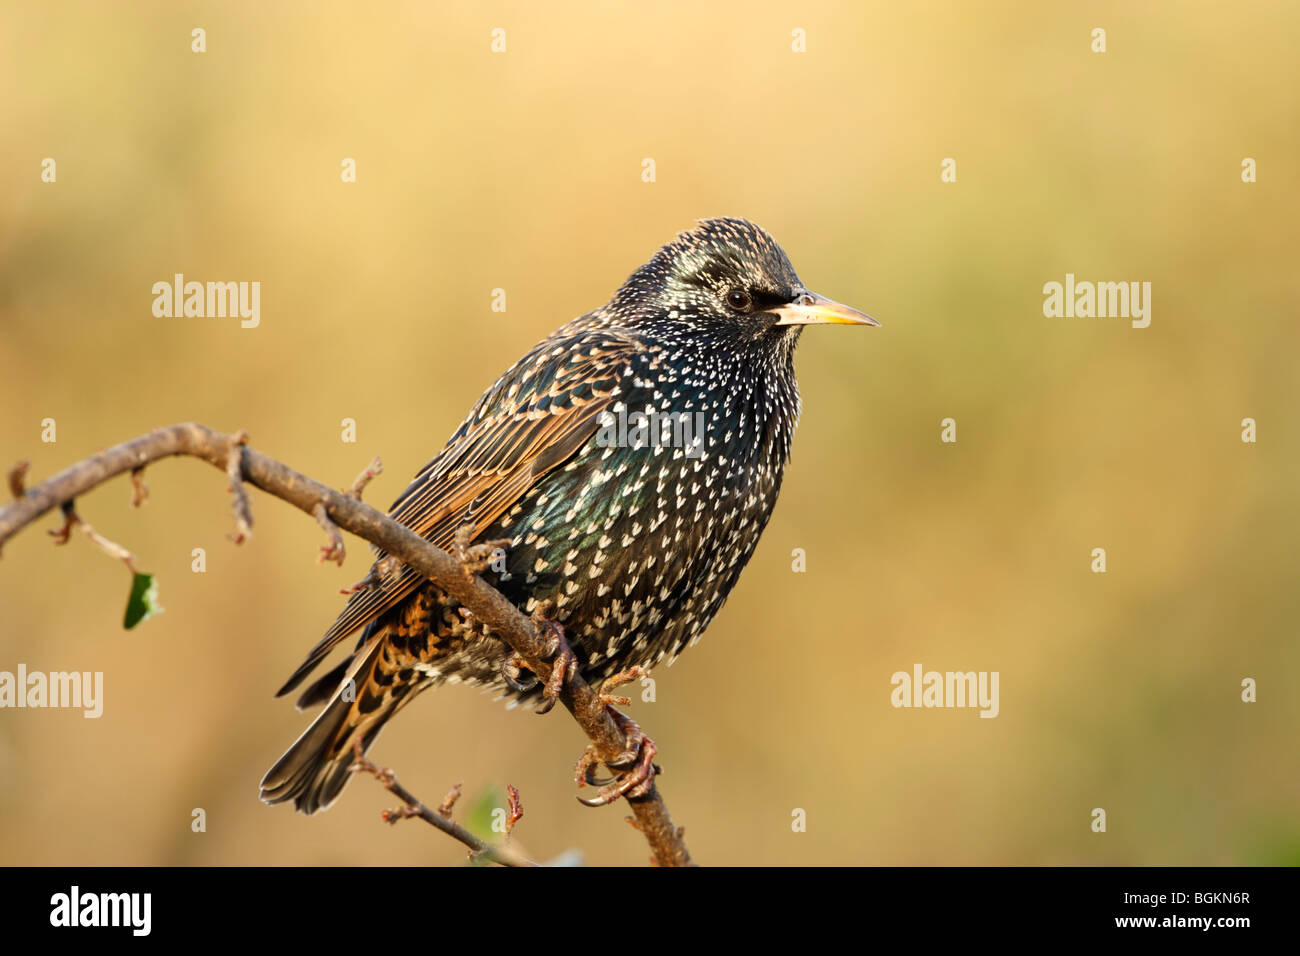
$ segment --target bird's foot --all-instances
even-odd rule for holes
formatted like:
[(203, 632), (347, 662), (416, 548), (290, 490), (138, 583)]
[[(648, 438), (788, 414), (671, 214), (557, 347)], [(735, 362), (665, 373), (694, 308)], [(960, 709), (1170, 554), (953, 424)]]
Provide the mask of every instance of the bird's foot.
[(649, 669), (637, 664), (615, 674), (605, 679), (597, 691), (600, 704), (606, 706), (614, 705), (625, 706), (630, 705), (632, 701), (629, 697), (611, 695), (611, 691), (617, 688), (637, 681), (649, 675)]
[(543, 689), (544, 704), (537, 710), (537, 714), (547, 714), (553, 708), (563, 689), (564, 683), (576, 673), (578, 665), (577, 658), (567, 644), (563, 627), (559, 622), (550, 616), (553, 604), (549, 601), (542, 601), (535, 609), (532, 615), (533, 624), (546, 636), (545, 657), (552, 665)]
[[(588, 745), (575, 767), (575, 780), (579, 788), (590, 784), (601, 788), (593, 799), (578, 797), (578, 801), (589, 807), (604, 806), (622, 797), (633, 799), (644, 796), (653, 789), (655, 776), (660, 772), (660, 767), (652, 762), (658, 748), (631, 718), (614, 709), (606, 700), (608, 680), (602, 686), (600, 693), (602, 702), (623, 733), (627, 747), (623, 753), (613, 760), (602, 760), (596, 752), (594, 745)], [(620, 772), (616, 779), (598, 779), (594, 776), (596, 767), (602, 763), (612, 771)], [(621, 678), (641, 668), (631, 668), (609, 680)], [(637, 678), (629, 676), (625, 683)]]
[[(550, 661), (551, 667), (543, 688), (544, 703), (535, 712), (544, 715), (552, 710), (563, 689), (564, 683), (577, 672), (578, 660), (567, 644), (562, 625), (549, 616), (552, 609), (552, 602), (546, 601), (538, 605), (532, 615), (532, 622), (546, 639), (543, 660)], [(501, 678), (509, 688), (517, 693), (528, 693), (537, 687), (541, 680), (532, 670), (525, 659), (517, 653), (512, 653), (502, 658), (499, 668)], [(525, 677), (524, 671), (531, 672)]]
[(513, 543), (512, 539), (495, 539), (476, 543), (472, 543), (473, 528), (468, 525), (463, 525), (457, 530), (453, 542), (453, 554), (457, 557), (466, 576), (471, 577), (488, 569), (496, 561), (504, 558), (505, 551)]
[(517, 653), (512, 653), (502, 658), (500, 665), (500, 676), (510, 689), (521, 694), (531, 691), (538, 685), (539, 679), (530, 672), (528, 676), (524, 677), (524, 672), (527, 668), (527, 662)]

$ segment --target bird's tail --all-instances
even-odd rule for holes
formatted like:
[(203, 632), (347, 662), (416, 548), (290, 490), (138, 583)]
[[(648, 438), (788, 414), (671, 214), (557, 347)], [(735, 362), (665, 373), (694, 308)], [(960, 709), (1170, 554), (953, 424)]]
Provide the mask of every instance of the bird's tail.
[(342, 679), (324, 709), (307, 729), (261, 780), (261, 799), (270, 805), (292, 800), (299, 811), (311, 814), (330, 806), (347, 783), (354, 758), (354, 742), (360, 734), (363, 753), (370, 745), (384, 725), (411, 696), (412, 685), (396, 681), (387, 655), (383, 653), (387, 630), (381, 629), (342, 669)]

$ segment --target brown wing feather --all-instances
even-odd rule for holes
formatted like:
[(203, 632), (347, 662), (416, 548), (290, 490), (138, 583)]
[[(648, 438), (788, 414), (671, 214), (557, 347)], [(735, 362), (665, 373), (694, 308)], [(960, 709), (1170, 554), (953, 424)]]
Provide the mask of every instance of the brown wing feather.
[[(393, 517), (441, 548), (449, 548), (459, 528), (468, 524), (474, 539), (515, 503), (543, 475), (574, 455), (599, 426), (599, 413), (613, 404), (619, 392), (618, 382), (634, 353), (644, 350), (638, 341), (614, 329), (585, 328), (566, 334), (564, 329), (540, 343), (483, 396), (440, 454), (427, 464), (390, 510)], [(340, 616), (276, 695), (289, 693), (323, 660), (342, 638), (371, 622), (404, 600), (424, 578), (405, 565), (380, 587), (355, 593)]]

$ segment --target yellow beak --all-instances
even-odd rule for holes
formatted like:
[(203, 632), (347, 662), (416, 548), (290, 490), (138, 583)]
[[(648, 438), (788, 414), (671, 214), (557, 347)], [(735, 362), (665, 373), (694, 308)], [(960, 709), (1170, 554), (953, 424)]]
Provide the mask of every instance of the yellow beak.
[(880, 326), (879, 322), (873, 318), (852, 308), (810, 292), (805, 292), (793, 302), (773, 310), (779, 317), (775, 325), (804, 325), (827, 324)]

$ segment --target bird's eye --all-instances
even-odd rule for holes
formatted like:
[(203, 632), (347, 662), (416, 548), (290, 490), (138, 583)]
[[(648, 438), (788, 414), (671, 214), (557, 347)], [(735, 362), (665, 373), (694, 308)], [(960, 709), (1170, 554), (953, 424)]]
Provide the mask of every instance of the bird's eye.
[(746, 311), (752, 306), (752, 300), (750, 295), (746, 292), (742, 290), (732, 290), (727, 294), (726, 299), (729, 306), (738, 311)]

